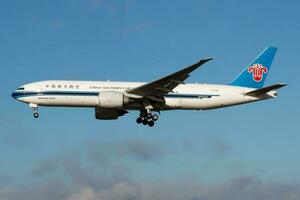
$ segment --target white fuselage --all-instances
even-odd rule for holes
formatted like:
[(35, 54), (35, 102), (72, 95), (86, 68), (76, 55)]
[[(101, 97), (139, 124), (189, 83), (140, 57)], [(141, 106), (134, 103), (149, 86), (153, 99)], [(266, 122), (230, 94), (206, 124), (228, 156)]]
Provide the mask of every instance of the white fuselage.
[[(99, 93), (106, 91), (118, 91), (126, 94), (126, 90), (145, 84), (142, 82), (122, 82), (100, 81), (60, 81), (54, 80), (52, 81), (43, 81), (27, 84), (21, 87), (12, 94), (13, 97), (22, 102), (33, 105), (44, 106), (55, 106), (78, 107), (99, 107)], [(255, 89), (251, 88), (239, 87), (228, 85), (200, 84), (183, 84), (185, 85), (180, 85), (174, 89), (174, 93), (165, 94), (165, 106), (163, 110), (176, 109), (199, 110), (211, 109), (235, 105), (271, 98), (277, 96), (273, 91), (261, 98), (248, 96), (244, 94)], [(133, 104), (129, 106), (125, 105), (121, 109), (135, 110), (139, 110), (140, 106)]]

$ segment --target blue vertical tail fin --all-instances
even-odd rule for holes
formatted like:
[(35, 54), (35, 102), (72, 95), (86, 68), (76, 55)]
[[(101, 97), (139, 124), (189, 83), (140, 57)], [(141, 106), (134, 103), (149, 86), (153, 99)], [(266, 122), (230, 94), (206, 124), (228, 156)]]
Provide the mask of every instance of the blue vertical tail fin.
[(257, 88), (262, 88), (264, 84), (266, 78), (270, 70), (274, 57), (276, 53), (277, 49), (276, 47), (267, 47), (264, 51), (247, 66), (237, 78), (232, 81), (231, 85), (244, 87)]

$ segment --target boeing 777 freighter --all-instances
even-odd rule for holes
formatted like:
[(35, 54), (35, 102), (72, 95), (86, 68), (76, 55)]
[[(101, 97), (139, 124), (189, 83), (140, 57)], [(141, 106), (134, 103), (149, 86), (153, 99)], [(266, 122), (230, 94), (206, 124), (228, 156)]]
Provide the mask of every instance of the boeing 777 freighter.
[(287, 84), (280, 83), (265, 87), (263, 87), (266, 77), (270, 70), (277, 48), (273, 47), (268, 47), (252, 62), (244, 69), (241, 74), (228, 85), (206, 84), (188, 84), (184, 82), (194, 70), (213, 58), (203, 59), (196, 63), (190, 66), (169, 75), (147, 83), (141, 82), (123, 82), (101, 81), (60, 81), (56, 80), (35, 82), (21, 86), (17, 90), (12, 93), (13, 98), (28, 104), (33, 110), (35, 119), (39, 117), (38, 106), (82, 107), (90, 107), (95, 108), (95, 117), (102, 120), (115, 119), (128, 113), (128, 110), (136, 110), (140, 112), (139, 116), (136, 121), (137, 123), (151, 126), (158, 120), (160, 111), (173, 110), (177, 109), (186, 110), (204, 110), (220, 108), (258, 101), (276, 97), (278, 89)]

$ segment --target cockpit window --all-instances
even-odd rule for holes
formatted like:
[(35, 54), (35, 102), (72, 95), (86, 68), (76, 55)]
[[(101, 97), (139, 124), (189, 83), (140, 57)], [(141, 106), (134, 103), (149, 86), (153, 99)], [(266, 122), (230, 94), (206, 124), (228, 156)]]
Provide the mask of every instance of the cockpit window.
[(26, 88), (23, 87), (21, 87), (16, 90), (24, 90)]

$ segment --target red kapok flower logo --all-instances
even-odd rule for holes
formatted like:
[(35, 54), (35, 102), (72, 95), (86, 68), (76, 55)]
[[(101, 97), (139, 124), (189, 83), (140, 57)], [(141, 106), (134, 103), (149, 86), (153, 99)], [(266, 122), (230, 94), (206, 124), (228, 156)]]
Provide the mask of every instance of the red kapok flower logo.
[(252, 73), (252, 77), (254, 81), (259, 82), (263, 79), (263, 74), (268, 72), (268, 69), (261, 64), (255, 64), (253, 65), (248, 68), (248, 72), (251, 73)]

